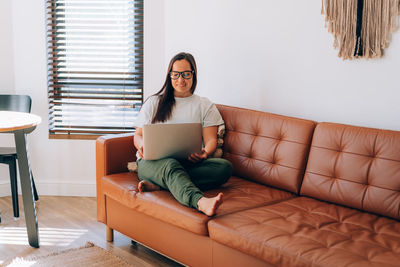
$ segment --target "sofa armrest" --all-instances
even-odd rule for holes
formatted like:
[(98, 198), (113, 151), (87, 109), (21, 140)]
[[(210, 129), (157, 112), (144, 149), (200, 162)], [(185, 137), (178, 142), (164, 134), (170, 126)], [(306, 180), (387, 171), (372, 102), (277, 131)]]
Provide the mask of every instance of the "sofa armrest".
[(105, 197), (102, 190), (100, 179), (107, 175), (128, 171), (127, 166), (128, 162), (136, 161), (136, 149), (133, 143), (133, 133), (126, 134), (120, 134), (101, 136), (96, 140), (96, 179), (97, 201), (98, 210), (97, 215), (99, 221), (106, 223), (105, 210)]
[(136, 149), (133, 143), (133, 138), (134, 134), (131, 133), (127, 134), (118, 134), (114, 135), (100, 136), (96, 141), (96, 175), (97, 179), (98, 179), (106, 175), (122, 172), (128, 171), (127, 166), (128, 162), (136, 161)]

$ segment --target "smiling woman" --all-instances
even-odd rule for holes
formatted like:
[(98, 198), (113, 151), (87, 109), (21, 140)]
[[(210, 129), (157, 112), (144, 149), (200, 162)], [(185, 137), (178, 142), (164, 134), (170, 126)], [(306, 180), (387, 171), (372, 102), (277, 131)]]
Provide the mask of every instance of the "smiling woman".
[[(137, 150), (137, 162), (139, 182), (138, 187), (139, 192), (160, 190), (161, 188), (169, 190), (178, 202), (184, 205), (198, 210), (209, 216), (214, 215), (223, 201), (223, 194), (221, 191), (213, 197), (205, 197), (202, 191), (216, 188), (225, 183), (232, 173), (232, 166), (230, 162), (221, 158), (209, 158), (217, 149), (217, 130), (224, 122), (217, 108), (208, 98), (199, 96), (194, 94), (197, 83), (197, 66), (194, 58), (190, 53), (180, 52), (170, 60), (165, 81), (160, 91), (146, 100), (135, 123), (136, 131), (134, 138), (134, 144)], [(203, 147), (200, 152), (194, 150), (186, 159), (173, 156), (164, 157), (156, 160), (148, 160), (143, 154), (144, 138), (143, 127), (158, 123), (177, 124), (197, 123), (201, 125), (199, 129), (202, 135)]]
[(89, 1), (49, 0), (47, 4), (48, 95), (49, 101), (49, 132), (50, 138), (70, 138), (74, 136), (80, 138), (93, 138), (106, 133), (112, 133), (133, 132), (133, 124), (143, 99), (143, 0), (97, 0)]
[(177, 60), (173, 65), (172, 70), (170, 73), (170, 77), (172, 81), (172, 85), (174, 89), (174, 96), (177, 97), (187, 97), (191, 95), (192, 95), (192, 91), (191, 91), (193, 83), (192, 77), (194, 72), (195, 71), (191, 70), (191, 66), (190, 63), (186, 60)]

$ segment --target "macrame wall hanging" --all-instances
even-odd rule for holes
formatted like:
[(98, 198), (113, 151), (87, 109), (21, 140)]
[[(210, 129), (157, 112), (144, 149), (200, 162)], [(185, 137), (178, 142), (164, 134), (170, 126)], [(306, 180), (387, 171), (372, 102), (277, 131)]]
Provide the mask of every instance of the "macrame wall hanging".
[(400, 0), (322, 0), (322, 14), (325, 14), (326, 27), (334, 35), (334, 49), (339, 48), (339, 52), (338, 56), (344, 59), (365, 58), (378, 58), (383, 56), (384, 49), (388, 47), (391, 37), (391, 33), (397, 29), (398, 25), (398, 15), (400, 15)]

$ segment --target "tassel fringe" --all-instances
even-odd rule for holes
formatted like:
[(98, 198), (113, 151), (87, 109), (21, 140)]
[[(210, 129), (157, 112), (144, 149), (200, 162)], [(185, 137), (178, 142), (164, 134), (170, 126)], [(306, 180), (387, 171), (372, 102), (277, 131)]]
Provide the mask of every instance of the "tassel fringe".
[(391, 39), (391, 34), (398, 29), (398, 17), (400, 14), (400, 0), (364, 0), (362, 16), (361, 37), (357, 37), (356, 31), (357, 23), (357, 0), (322, 0), (322, 6), (321, 13), (325, 15), (325, 26), (334, 37), (334, 48), (339, 50), (338, 56), (344, 59), (352, 59), (361, 57), (368, 58), (378, 58), (384, 56), (384, 49), (388, 47)]

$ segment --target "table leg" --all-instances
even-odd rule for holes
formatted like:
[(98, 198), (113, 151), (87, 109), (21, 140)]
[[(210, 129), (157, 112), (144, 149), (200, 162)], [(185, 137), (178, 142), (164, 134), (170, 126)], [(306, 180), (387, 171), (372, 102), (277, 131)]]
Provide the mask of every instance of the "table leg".
[(27, 153), (26, 133), (22, 130), (14, 132), (14, 134), (17, 152), (20, 177), (22, 194), (25, 216), (26, 225), (27, 229), (29, 244), (33, 247), (38, 248), (39, 246), (38, 225), (37, 221), (35, 204), (33, 194), (32, 182), (30, 174), (30, 170), (29, 161)]

